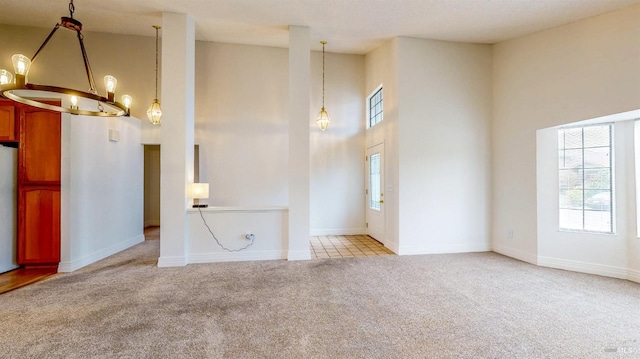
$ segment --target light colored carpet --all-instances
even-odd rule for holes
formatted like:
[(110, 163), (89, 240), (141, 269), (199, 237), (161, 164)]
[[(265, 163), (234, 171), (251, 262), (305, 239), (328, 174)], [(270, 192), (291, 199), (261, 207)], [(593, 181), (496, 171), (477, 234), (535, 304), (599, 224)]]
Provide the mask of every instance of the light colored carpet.
[(632, 282), (538, 267), (492, 253), (330, 259), (298, 262), (272, 261), (190, 265), (182, 268), (156, 268), (159, 241), (147, 242), (74, 273), (64, 274), (0, 296), (0, 358), (404, 358), (640, 358), (640, 285)]

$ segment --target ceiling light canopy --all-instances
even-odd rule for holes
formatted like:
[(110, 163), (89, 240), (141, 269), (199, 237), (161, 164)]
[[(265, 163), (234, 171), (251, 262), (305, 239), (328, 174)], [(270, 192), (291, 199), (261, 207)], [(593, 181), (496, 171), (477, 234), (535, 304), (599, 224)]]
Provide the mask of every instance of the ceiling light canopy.
[[(52, 30), (31, 59), (21, 54), (12, 55), (12, 60), (15, 76), (10, 72), (4, 69), (0, 69), (0, 95), (21, 103), (45, 109), (78, 115), (113, 117), (120, 116), (129, 116), (129, 111), (132, 100), (131, 96), (123, 95), (123, 103), (115, 101), (115, 93), (118, 79), (110, 75), (104, 76), (105, 91), (104, 96), (98, 94), (83, 40), (82, 29), (82, 23), (73, 18), (75, 8), (72, 0), (69, 4), (70, 17), (61, 17), (61, 21)], [(75, 31), (78, 39), (83, 58), (85, 70), (89, 84), (89, 92), (82, 91), (56, 86), (33, 84), (28, 82), (28, 75), (30, 68), (39, 54), (60, 27)], [(60, 106), (42, 102), (38, 99), (52, 96), (65, 95)]]

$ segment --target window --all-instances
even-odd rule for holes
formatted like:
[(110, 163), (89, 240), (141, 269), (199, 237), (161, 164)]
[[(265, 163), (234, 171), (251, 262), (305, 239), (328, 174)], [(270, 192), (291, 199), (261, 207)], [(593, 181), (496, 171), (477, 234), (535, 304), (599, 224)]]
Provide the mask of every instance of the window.
[(559, 226), (561, 230), (570, 230), (594, 232), (613, 233), (613, 197), (612, 174), (612, 124), (607, 124), (582, 127), (561, 129), (558, 131), (559, 167)]
[(369, 98), (368, 103), (369, 101), (368, 122), (368, 127), (372, 127), (379, 123), (383, 120), (383, 91), (381, 87), (375, 91)]
[(381, 201), (381, 168), (380, 153), (375, 153), (370, 156), (370, 167), (369, 171), (370, 179), (370, 208), (373, 210), (380, 211), (381, 209), (380, 205)]

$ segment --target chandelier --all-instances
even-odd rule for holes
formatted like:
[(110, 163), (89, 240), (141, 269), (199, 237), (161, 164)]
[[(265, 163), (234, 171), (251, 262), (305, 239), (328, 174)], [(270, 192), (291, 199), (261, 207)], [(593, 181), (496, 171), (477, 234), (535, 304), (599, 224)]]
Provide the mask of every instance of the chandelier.
[(321, 41), (322, 46), (323, 50), (322, 71), (322, 106), (321, 110), (318, 115), (316, 121), (320, 129), (324, 132), (328, 127), (330, 122), (330, 118), (328, 114), (325, 109), (324, 102), (324, 97), (325, 67), (325, 45), (328, 43), (325, 41)]
[[(21, 54), (12, 55), (12, 59), (15, 75), (4, 69), (0, 69), (0, 95), (14, 101), (39, 108), (78, 115), (113, 117), (122, 116), (129, 116), (132, 99), (129, 95), (122, 96), (122, 103), (115, 101), (115, 91), (117, 84), (117, 79), (110, 75), (104, 77), (105, 90), (104, 97), (97, 92), (95, 82), (83, 40), (82, 29), (82, 23), (73, 18), (75, 8), (72, 0), (70, 0), (69, 7), (70, 17), (61, 17), (60, 23), (56, 24), (53, 29), (31, 58)], [(86, 75), (89, 83), (89, 91), (87, 92), (61, 87), (28, 83), (28, 72), (38, 55), (60, 27), (75, 31), (77, 36), (82, 54)], [(59, 107), (28, 96), (41, 98), (45, 97), (41, 93), (65, 95), (69, 97)], [(90, 100), (84, 101), (80, 104), (79, 99)]]

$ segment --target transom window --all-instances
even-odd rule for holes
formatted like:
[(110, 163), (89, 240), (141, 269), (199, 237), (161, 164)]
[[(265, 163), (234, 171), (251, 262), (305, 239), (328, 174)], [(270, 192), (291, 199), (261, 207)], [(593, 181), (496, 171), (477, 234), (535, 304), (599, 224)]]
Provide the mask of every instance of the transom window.
[(379, 123), (383, 120), (383, 91), (381, 87), (369, 97), (369, 112), (368, 127), (372, 127)]
[(612, 124), (607, 124), (582, 127), (561, 129), (558, 131), (559, 169), (559, 226), (561, 230), (613, 233), (613, 215), (612, 156)]

